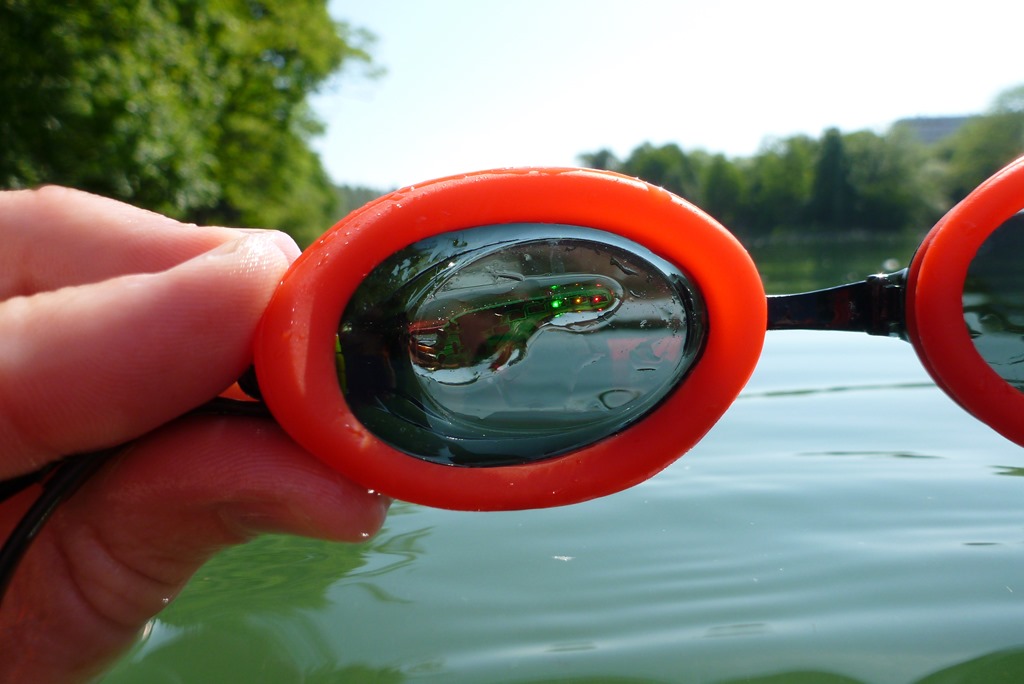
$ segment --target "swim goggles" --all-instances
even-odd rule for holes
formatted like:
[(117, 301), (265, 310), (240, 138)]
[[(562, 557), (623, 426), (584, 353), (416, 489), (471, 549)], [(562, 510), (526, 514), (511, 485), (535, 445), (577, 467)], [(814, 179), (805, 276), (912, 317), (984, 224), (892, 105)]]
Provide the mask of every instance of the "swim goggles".
[[(201, 411), (271, 415), (298, 443), (356, 483), (402, 500), (450, 509), (505, 510), (565, 505), (607, 495), (648, 479), (696, 445), (737, 397), (757, 363), (766, 330), (803, 329), (858, 331), (907, 339), (936, 383), (962, 407), (1015, 443), (1024, 445), (1024, 218), (1024, 164), (1024, 157), (997, 172), (948, 213), (925, 237), (907, 269), (824, 290), (766, 297), (756, 267), (738, 241), (716, 221), (685, 200), (639, 180), (604, 171), (552, 168), (495, 170), (450, 177), (395, 191), (350, 214), (324, 234), (288, 270), (265, 312), (255, 340), (254, 369), (239, 384), (264, 403), (218, 400)], [(43, 493), (0, 550), (0, 596), (25, 549), (54, 508), (110, 454), (112, 450), (76, 456), (0, 485), (0, 501), (39, 481)]]
[(271, 300), (255, 342), (255, 372), (262, 397), (274, 417), (297, 442), (352, 480), (399, 499), (450, 509), (482, 510), (534, 508), (569, 504), (609, 494), (643, 481), (672, 463), (702, 438), (736, 398), (756, 366), (766, 330), (807, 329), (859, 331), (908, 339), (936, 383), (965, 409), (1008, 438), (1024, 446), (1024, 274), (1019, 259), (1024, 241), (1024, 157), (1010, 164), (971, 193), (929, 232), (906, 270), (816, 292), (766, 297), (755, 265), (736, 239), (705, 212), (666, 191), (615, 173), (576, 169), (497, 170), (446, 178), (392, 192), (344, 218), (296, 261)]

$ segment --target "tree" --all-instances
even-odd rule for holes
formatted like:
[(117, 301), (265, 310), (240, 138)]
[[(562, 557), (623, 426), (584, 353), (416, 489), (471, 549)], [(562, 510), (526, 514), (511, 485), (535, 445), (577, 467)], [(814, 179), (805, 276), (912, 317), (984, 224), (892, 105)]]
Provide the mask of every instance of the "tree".
[(1011, 113), (1024, 113), (1024, 83), (1007, 89), (998, 94), (992, 103), (991, 108), (992, 112)]
[(604, 148), (592, 153), (583, 153), (578, 156), (579, 163), (584, 167), (588, 168), (613, 171), (617, 171), (621, 169), (622, 164), (611, 150)]
[(579, 156), (583, 163), (600, 168), (612, 168), (661, 186), (694, 202), (744, 239), (751, 240), (776, 233), (857, 231), (880, 232), (921, 231), (934, 223), (953, 203), (1024, 150), (1024, 86), (1008, 90), (997, 97), (990, 112), (965, 124), (945, 143), (927, 145), (919, 141), (910, 127), (895, 125), (883, 135), (868, 130), (845, 134), (834, 128), (826, 130), (818, 140), (804, 135), (768, 140), (753, 157), (732, 159), (699, 150), (688, 152), (674, 144), (638, 146), (621, 162), (608, 149)]
[(820, 229), (829, 228), (845, 229), (853, 225), (853, 211), (855, 204), (854, 189), (850, 180), (851, 165), (846, 153), (842, 134), (838, 129), (830, 128), (823, 135), (820, 152), (815, 165), (811, 193), (808, 204), (808, 218), (811, 225)]
[(339, 218), (359, 208), (373, 200), (387, 193), (382, 190), (360, 186), (353, 186), (344, 185), (334, 187), (338, 200), (338, 214)]
[(738, 223), (749, 232), (765, 234), (778, 229), (792, 229), (801, 227), (805, 221), (805, 210), (810, 198), (814, 174), (814, 163), (819, 153), (820, 143), (806, 136), (795, 136), (787, 139), (770, 141), (747, 163), (742, 166), (746, 179), (746, 199)]
[(849, 224), (857, 228), (870, 231), (896, 231), (908, 228), (925, 228), (941, 215), (942, 203), (936, 189), (935, 179), (929, 175), (933, 167), (927, 163), (924, 149), (909, 130), (897, 128), (882, 136), (866, 130), (842, 136), (849, 164), (848, 178), (852, 191), (852, 205), (849, 209)]
[(977, 185), (1024, 151), (1024, 85), (1006, 90), (996, 97), (988, 113), (971, 119), (953, 134), (943, 145), (940, 151), (948, 161), (946, 187), (946, 193), (951, 204), (960, 200)]
[(372, 64), (367, 50), (371, 36), (328, 17), (325, 0), (184, 0), (171, 3), (152, 0), (85, 0), (71, 4), (32, 0), (0, 0), (0, 121), (0, 185), (13, 188), (56, 182), (103, 194), (188, 220), (285, 228), (297, 233), (326, 227), (334, 219), (335, 196), (322, 165), (307, 143), (321, 129), (305, 99), (347, 63)]
[(701, 207), (731, 230), (741, 232), (740, 219), (745, 201), (744, 178), (740, 169), (722, 154), (713, 155), (708, 164), (704, 166), (700, 180), (701, 190)]
[(650, 143), (645, 143), (634, 149), (621, 166), (620, 171), (635, 176), (690, 200), (699, 203), (700, 171), (705, 154), (698, 152), (687, 154), (675, 143), (656, 146)]

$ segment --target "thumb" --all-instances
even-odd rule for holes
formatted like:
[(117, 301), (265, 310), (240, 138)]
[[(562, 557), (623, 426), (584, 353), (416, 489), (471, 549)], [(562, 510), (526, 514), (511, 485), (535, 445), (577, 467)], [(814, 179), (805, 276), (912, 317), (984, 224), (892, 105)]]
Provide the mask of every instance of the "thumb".
[(0, 379), (0, 447), (6, 456), (0, 467), (0, 479), (31, 470), (62, 455), (105, 447), (128, 441), (208, 400), (233, 382), (251, 361), (251, 340), (260, 317), (290, 260), (269, 234), (251, 233), (160, 273), (125, 275), (100, 282), (0, 301)]
[[(55, 513), (18, 570), (0, 612), (0, 641), (12, 656), (0, 659), (0, 681), (73, 681), (97, 670), (130, 644), (147, 620), (167, 605), (197, 568), (218, 550), (267, 531), (354, 542), (365, 541), (381, 527), (389, 502), (340, 476), (296, 445), (272, 421), (190, 415), (138, 440), (107, 464)], [(5, 517), (0, 510), (0, 529), (11, 523), (15, 513)]]

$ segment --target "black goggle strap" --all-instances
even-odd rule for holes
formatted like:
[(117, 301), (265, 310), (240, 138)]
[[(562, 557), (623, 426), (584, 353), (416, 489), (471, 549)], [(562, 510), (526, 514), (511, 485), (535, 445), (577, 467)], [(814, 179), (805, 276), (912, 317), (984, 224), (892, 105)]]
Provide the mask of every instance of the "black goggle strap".
[(60, 462), (49, 464), (38, 471), (0, 483), (2, 490), (2, 500), (6, 500), (18, 492), (38, 482), (43, 481), (42, 492), (18, 523), (0, 549), (0, 599), (1, 603), (18, 564), (29, 546), (58, 505), (72, 495), (78, 488), (117, 449), (108, 449), (70, 457)]
[(862, 281), (821, 290), (795, 294), (768, 296), (768, 330), (825, 330), (857, 332), (906, 339), (905, 303), (907, 268), (895, 273), (873, 275)]

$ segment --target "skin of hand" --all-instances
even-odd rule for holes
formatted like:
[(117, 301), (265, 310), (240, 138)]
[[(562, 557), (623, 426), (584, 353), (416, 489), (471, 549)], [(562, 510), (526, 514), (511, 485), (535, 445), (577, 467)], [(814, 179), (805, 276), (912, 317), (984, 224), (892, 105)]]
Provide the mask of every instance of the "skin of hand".
[[(215, 552), (264, 532), (280, 532), (348, 542), (364, 541), (382, 526), (389, 502), (340, 476), (296, 445), (269, 419), (185, 414), (228, 388), (251, 362), (251, 341), (261, 315), (283, 273), (300, 252), (290, 237), (271, 231), (200, 228), (107, 199), (64, 188), (48, 187), (37, 190), (0, 192), (0, 474), (2, 480), (34, 470), (66, 455), (127, 444), (55, 512), (24, 558), (0, 607), (0, 682), (69, 682), (93, 677), (134, 641), (140, 629), (174, 597), (192, 574)], [(0, 535), (7, 536), (38, 492), (32, 488), (0, 505)]]

